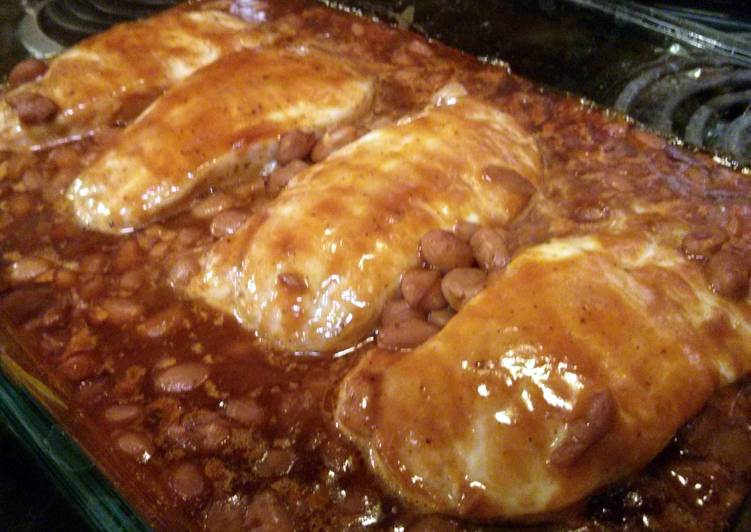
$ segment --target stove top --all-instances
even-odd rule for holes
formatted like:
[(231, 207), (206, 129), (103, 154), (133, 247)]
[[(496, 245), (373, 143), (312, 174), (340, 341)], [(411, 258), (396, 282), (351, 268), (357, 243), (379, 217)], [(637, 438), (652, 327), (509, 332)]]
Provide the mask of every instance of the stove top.
[(104, 30), (117, 23), (144, 17), (177, 3), (177, 0), (119, 0), (115, 2), (108, 0), (25, 0), (24, 5), (26, 14), (19, 27), (18, 32), (19, 39), (31, 55), (40, 56), (54, 53), (90, 35)]
[(485, 2), (458, 0), (449, 5), (429, 0), (339, 0), (333, 4), (354, 5), (368, 13), (404, 20), (405, 16), (420, 31), (479, 56), (508, 62), (514, 72), (547, 85), (583, 96), (596, 103), (628, 114), (653, 129), (678, 140), (726, 156), (726, 161), (751, 166), (751, 13), (746, 2), (719, 0), (709, 2), (685, 1), (667, 2), (595, 0), (539, 0), (535, 2), (508, 0), (493, 3), (490, 10)]
[[(505, 59), (515, 72), (553, 87), (585, 96), (597, 103), (624, 112), (661, 133), (727, 156), (738, 163), (751, 165), (751, 12), (744, 3), (730, 0), (657, 2), (645, 0), (640, 2), (609, 0), (508, 0), (489, 3), (475, 0), (458, 0), (449, 3), (436, 0), (328, 0), (329, 4), (354, 8), (373, 15), (412, 23), (417, 30), (479, 56)], [(24, 0), (25, 15), (17, 28), (17, 37), (32, 56), (51, 55), (89, 35), (120, 22), (146, 16), (177, 2), (172, 0)]]
[(751, 164), (751, 68), (728, 59), (702, 53), (695, 53), (678, 47), (675, 52), (642, 66), (624, 87), (613, 104), (616, 109), (629, 115), (666, 135), (678, 137), (693, 145), (703, 147), (711, 151), (730, 154), (740, 163)]

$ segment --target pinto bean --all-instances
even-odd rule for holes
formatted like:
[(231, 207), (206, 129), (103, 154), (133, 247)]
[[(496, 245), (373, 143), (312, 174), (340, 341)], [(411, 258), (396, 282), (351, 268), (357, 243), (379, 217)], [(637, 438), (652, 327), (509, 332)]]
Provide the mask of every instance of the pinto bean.
[(745, 259), (740, 255), (731, 251), (721, 250), (712, 257), (707, 264), (706, 269), (711, 288), (717, 293), (723, 296), (731, 298), (738, 299), (745, 297), (749, 290), (749, 265)]
[(440, 282), (440, 274), (434, 270), (412, 269), (404, 272), (400, 286), (403, 299), (413, 308), (418, 308), (421, 301), (431, 287)]
[(48, 67), (47, 63), (38, 59), (31, 58), (22, 61), (16, 64), (9, 73), (8, 80), (8, 84), (10, 88), (14, 88), (25, 83), (32, 81), (42, 76), (47, 71)]
[(116, 271), (121, 272), (125, 272), (139, 265), (142, 259), (140, 246), (138, 244), (135, 240), (129, 239), (131, 240), (126, 240), (118, 250), (114, 258), (113, 265)]
[(428, 289), (418, 305), (419, 309), (425, 312), (441, 309), (447, 306), (448, 303), (443, 295), (440, 282), (436, 282), (430, 287)]
[(419, 518), (406, 528), (406, 532), (458, 532), (461, 530), (457, 524), (447, 518), (432, 515)]
[(191, 463), (182, 463), (175, 467), (170, 474), (170, 485), (173, 490), (181, 499), (187, 501), (198, 497), (205, 491), (205, 485), (204, 476), (196, 465)]
[(411, 319), (423, 319), (422, 313), (410, 306), (408, 302), (402, 299), (399, 300), (393, 300), (386, 303), (381, 316), (381, 324), (385, 326)]
[(30, 191), (37, 191), (41, 189), (46, 185), (47, 179), (44, 173), (40, 170), (34, 167), (25, 170), (23, 174), (22, 181), (26, 187)]
[(321, 139), (316, 144), (311, 153), (310, 157), (313, 162), (319, 162), (325, 159), (335, 151), (358, 138), (358, 131), (353, 125), (341, 125), (325, 133)]
[(234, 201), (229, 195), (221, 192), (216, 192), (199, 201), (192, 207), (191, 212), (192, 216), (199, 219), (208, 219), (213, 218), (222, 212), (233, 207)]
[(456, 313), (449, 308), (445, 309), (440, 309), (432, 311), (428, 314), (428, 321), (432, 323), (441, 328), (445, 326)]
[(175, 304), (153, 315), (137, 327), (137, 332), (142, 335), (151, 338), (159, 338), (171, 334), (187, 322), (187, 317), (183, 306), (179, 304)]
[(467, 267), (472, 265), (473, 261), (472, 251), (469, 244), (450, 232), (442, 230), (432, 230), (425, 234), (420, 241), (420, 247), (423, 258), (432, 266), (444, 273), (458, 267)]
[(226, 421), (220, 417), (217, 413), (205, 410), (197, 410), (184, 416), (180, 423), (174, 423), (167, 427), (166, 433), (168, 438), (180, 447), (195, 450), (193, 451), (214, 452), (221, 448), (230, 439), (230, 430)]
[(304, 278), (297, 273), (289, 272), (283, 272), (278, 275), (277, 279), (278, 283), (294, 291), (301, 292), (307, 290), (307, 284)]
[(471, 299), (483, 289), (486, 281), (487, 274), (482, 270), (474, 268), (456, 268), (448, 273), (443, 279), (441, 285), (444, 296), (450, 305), (454, 310), (458, 311)]
[(144, 309), (142, 305), (129, 299), (112, 297), (103, 300), (100, 305), (107, 314), (107, 321), (116, 325), (123, 325), (134, 321), (143, 315)]
[(186, 227), (179, 231), (175, 240), (180, 248), (186, 248), (192, 245), (198, 241), (201, 237), (201, 231), (194, 227)]
[(155, 372), (170, 367), (174, 366), (177, 362), (177, 358), (170, 356), (164, 356), (155, 361), (153, 368)]
[(68, 307), (59, 305), (49, 308), (42, 316), (40, 322), (43, 327), (49, 328), (60, 324), (68, 315)]
[(81, 260), (80, 267), (81, 273), (91, 275), (101, 273), (107, 269), (108, 265), (108, 260), (107, 255), (100, 253), (93, 253), (86, 256)]
[(264, 409), (254, 400), (250, 399), (231, 399), (226, 403), (225, 410), (225, 414), (228, 418), (238, 422), (244, 425), (259, 425), (265, 422), (266, 416)]
[(142, 412), (141, 407), (136, 405), (114, 405), (105, 409), (103, 417), (108, 423), (117, 424), (124, 424), (132, 422), (140, 416)]
[(247, 215), (242, 211), (230, 209), (222, 212), (215, 217), (211, 222), (210, 231), (213, 236), (219, 238), (232, 235), (244, 225), (247, 220)]
[(308, 164), (300, 160), (292, 160), (291, 162), (273, 171), (266, 182), (266, 191), (269, 196), (274, 197), (280, 193), (287, 185), (297, 174), (308, 167)]
[(484, 270), (489, 271), (501, 269), (507, 265), (510, 259), (510, 254), (507, 237), (503, 232), (489, 228), (480, 228), (474, 234), (470, 240), (470, 245), (472, 249), (474, 257), (477, 262)]
[(187, 362), (172, 366), (164, 370), (155, 377), (155, 386), (157, 390), (166, 393), (185, 393), (193, 391), (202, 385), (209, 377), (209, 369), (205, 364)]
[(75, 148), (69, 145), (62, 145), (50, 151), (49, 155), (49, 159), (55, 166), (58, 170), (75, 167), (81, 162), (81, 156)]
[(96, 275), (82, 285), (79, 291), (80, 297), (87, 301), (90, 301), (101, 296), (106, 290), (107, 287), (103, 275)]
[(357, 374), (349, 380), (343, 391), (339, 408), (341, 421), (349, 430), (362, 437), (372, 434), (375, 421), (375, 411), (374, 398), (378, 396), (381, 381), (379, 375), (367, 371)]
[(34, 207), (30, 194), (19, 193), (11, 195), (8, 199), (8, 205), (7, 203), (8, 210), (14, 217), (21, 217), (26, 215), (32, 211)]
[(169, 281), (173, 286), (180, 287), (187, 285), (195, 274), (199, 271), (200, 267), (197, 258), (192, 255), (183, 255), (176, 258), (173, 262), (168, 274)]
[(66, 269), (59, 269), (55, 271), (54, 282), (57, 287), (62, 288), (71, 288), (77, 283), (78, 277), (76, 273)]
[(102, 375), (84, 382), (80, 384), (76, 392), (76, 401), (80, 404), (91, 406), (95, 406), (100, 404), (108, 399), (112, 389), (112, 382), (110, 377), (106, 375)]
[(320, 449), (320, 454), (322, 462), (331, 473), (337, 476), (341, 476), (355, 472), (358, 468), (359, 464), (352, 449), (339, 442), (336, 438), (327, 438), (323, 443)]
[(120, 287), (124, 290), (131, 292), (141, 289), (146, 284), (147, 280), (144, 272), (139, 270), (132, 270), (123, 274), (120, 278)]
[(246, 510), (248, 502), (244, 496), (234, 495), (230, 497), (213, 501), (208, 507), (205, 512), (203, 522), (203, 528), (208, 532), (224, 532), (245, 530), (249, 528), (246, 524)]
[(438, 332), (439, 328), (433, 324), (421, 319), (409, 319), (404, 321), (393, 323), (382, 328), (378, 331), (377, 342), (379, 347), (386, 349), (409, 349), (418, 346)]
[(536, 192), (536, 187), (526, 178), (517, 172), (509, 168), (494, 165), (484, 168), (483, 175), (486, 180), (498, 184), (511, 193), (519, 196), (527, 200)]
[(266, 453), (262, 459), (256, 464), (255, 471), (257, 475), (263, 478), (277, 478), (287, 475), (293, 467), (297, 459), (295, 453), (289, 449), (272, 449)]
[(194, 430), (199, 443), (199, 448), (205, 452), (214, 452), (223, 446), (230, 439), (230, 431), (228, 426), (225, 421), (217, 417), (214, 417), (196, 425)]
[(568, 466), (573, 464), (581, 458), (586, 452), (591, 447), (605, 436), (614, 424), (616, 416), (616, 403), (610, 391), (604, 390), (593, 395), (589, 400), (582, 414), (567, 424), (565, 431), (550, 455), (550, 463), (556, 466)]
[(138, 432), (127, 432), (120, 435), (116, 441), (116, 446), (119, 450), (143, 463), (148, 462), (154, 454), (154, 446), (149, 437), (142, 433)]
[(703, 260), (707, 259), (717, 252), (728, 238), (727, 233), (720, 228), (708, 227), (710, 228), (699, 229), (692, 231), (685, 236), (682, 241), (682, 249), (685, 255), (690, 259)]
[(316, 138), (315, 134), (298, 130), (294, 130), (283, 134), (280, 139), (278, 150), (276, 156), (277, 161), (280, 165), (284, 165), (296, 159), (305, 159), (310, 153), (316, 143)]
[(162, 240), (157, 243), (150, 249), (148, 253), (151, 258), (160, 259), (166, 256), (171, 246), (171, 242), (167, 240)]
[(53, 120), (59, 111), (58, 105), (48, 97), (32, 92), (23, 92), (11, 96), (7, 98), (9, 105), (17, 112), (20, 122), (24, 125), (39, 125)]
[(95, 375), (97, 369), (96, 364), (90, 354), (77, 354), (65, 358), (60, 364), (58, 369), (63, 376), (72, 381), (80, 382)]
[(46, 286), (31, 286), (16, 289), (8, 294), (0, 297), (0, 312), (3, 312), (14, 325), (18, 325), (38, 314), (44, 309), (49, 307), (54, 301), (54, 292)]
[(282, 502), (270, 490), (256, 495), (247, 508), (244, 516), (245, 522), (244, 529), (256, 532), (291, 532), (295, 529), (292, 522), (289, 512)]
[(88, 326), (83, 326), (74, 330), (67, 343), (65, 350), (66, 354), (79, 353), (88, 351), (92, 351), (96, 348), (98, 341), (98, 336), (94, 334)]
[(341, 489), (338, 503), (342, 511), (346, 514), (355, 516), (366, 515), (372, 516), (376, 521), (382, 518), (381, 500), (376, 491), (371, 487), (352, 486), (342, 490)]
[(8, 277), (11, 283), (16, 283), (18, 284), (32, 282), (43, 274), (47, 272), (52, 268), (52, 264), (44, 258), (31, 256), (22, 258), (12, 263), (8, 270)]

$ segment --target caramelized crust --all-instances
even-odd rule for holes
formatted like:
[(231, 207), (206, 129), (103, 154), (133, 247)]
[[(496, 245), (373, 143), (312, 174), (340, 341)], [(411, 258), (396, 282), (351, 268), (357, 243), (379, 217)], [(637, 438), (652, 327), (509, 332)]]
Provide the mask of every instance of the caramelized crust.
[[(270, 42), (275, 38), (272, 33), (258, 30), (242, 20), (225, 12), (213, 9), (192, 10), (177, 8), (145, 20), (122, 24), (90, 38), (71, 48), (52, 60), (49, 69), (40, 79), (22, 85), (12, 91), (0, 103), (0, 149), (38, 148), (69, 138), (75, 138), (119, 119), (128, 119), (138, 114), (166, 88), (229, 52)], [(60, 110), (52, 122), (35, 125), (23, 125), (11, 102), (25, 93), (39, 95), (55, 103)]]
[(165, 94), (118, 138), (112, 147), (108, 150), (73, 182), (68, 193), (79, 222), (91, 229), (106, 232), (123, 232), (139, 227), (173, 210), (195, 190), (203, 190), (220, 180), (228, 184), (258, 179), (264, 167), (273, 161), (279, 135), (285, 131), (301, 129), (315, 133), (335, 124), (347, 122), (364, 114), (370, 109), (375, 89), (374, 81), (348, 63), (327, 53), (302, 47), (294, 50), (267, 49), (242, 51), (228, 55), (201, 69)]
[[(666, 446), (678, 428), (698, 412), (716, 388), (739, 379), (751, 366), (751, 309), (747, 303), (733, 303), (711, 292), (699, 269), (674, 250), (633, 235), (558, 239), (523, 252), (433, 338), (410, 352), (398, 353), (372, 349), (343, 381), (336, 413), (338, 426), (356, 441), (388, 488), (428, 510), (479, 520), (543, 518), (576, 502), (601, 487), (638, 472)], [(725, 335), (706, 334), (724, 322)]]
[[(276, 348), (294, 351), (333, 351), (349, 347), (372, 332), (387, 297), (398, 285), (401, 272), (416, 263), (415, 244), (424, 232), (435, 227), (450, 227), (458, 220), (503, 224), (512, 219), (526, 204), (528, 198), (488, 180), (484, 170), (491, 165), (508, 167), (535, 185), (542, 183), (541, 160), (534, 141), (510, 116), (476, 99), (461, 97), (395, 124), (372, 132), (297, 176), (273, 203), (242, 231), (214, 247), (203, 260), (203, 272), (194, 280), (190, 293), (237, 317), (248, 327), (257, 331), (262, 341)], [(292, 273), (304, 281), (303, 288), (290, 288), (278, 278)]]

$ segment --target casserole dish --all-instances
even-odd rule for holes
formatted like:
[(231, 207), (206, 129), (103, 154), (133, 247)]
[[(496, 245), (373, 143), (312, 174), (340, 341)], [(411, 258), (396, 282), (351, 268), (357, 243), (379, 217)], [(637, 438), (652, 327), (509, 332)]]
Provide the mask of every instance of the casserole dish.
[[(62, 426), (69, 429), (75, 425), (72, 431), (79, 441), (83, 441), (83, 448), (92, 448), (92, 439), (97, 428), (97, 423), (92, 423), (93, 419), (66, 419), (66, 401), (59, 398), (52, 388), (41, 382), (50, 378), (50, 376), (34, 375), (34, 363), (28, 363), (28, 359), (24, 358), (21, 352), (10, 347), (6, 347), (6, 353), (3, 359), (3, 370), (4, 374), (14, 381), (17, 386), (21, 386), (32, 393), (37, 399), (41, 400), (46, 409), (50, 410), (56, 417), (62, 421)], [(159, 528), (163, 528), (177, 526), (176, 523), (184, 525), (188, 522), (182, 520), (187, 518), (184, 516), (176, 517), (175, 515), (169, 516), (169, 511), (166, 518), (158, 515), (161, 509), (157, 508), (149, 507), (150, 501), (144, 500), (145, 496), (137, 494), (134, 486), (128, 484), (127, 480), (124, 476), (125, 468), (122, 466), (123, 462), (118, 462), (118, 459), (107, 456), (108, 452), (101, 448), (93, 453), (96, 461), (103, 461), (100, 466), (111, 475), (115, 477), (120, 487), (118, 489), (125, 491), (127, 497), (135, 501), (134, 504), (150, 523)], [(121, 524), (126, 522), (131, 526), (142, 526), (137, 520), (134, 524), (127, 520), (133, 518), (126, 504), (122, 504), (116, 499), (110, 504), (113, 500), (108, 498), (102, 498), (101, 491), (96, 497), (97, 504), (107, 502), (104, 507), (94, 506), (98, 508), (97, 513), (98, 517), (91, 520), (99, 520), (100, 526), (107, 527), (117, 523)], [(17, 406), (12, 405), (24, 396), (17, 394), (18, 390), (15, 386), (8, 384), (5, 389), (10, 391), (3, 396), (5, 399), (5, 414), (11, 421), (16, 420), (16, 431), (23, 430), (30, 431), (34, 424), (31, 418), (28, 417), (30, 412), (22, 413)], [(60, 444), (50, 445), (45, 442), (50, 440), (47, 436), (39, 443), (38, 437), (40, 432), (25, 432), (35, 446), (40, 447), (47, 447), (41, 451), (46, 456), (50, 457), (51, 461), (55, 463), (54, 469), (58, 471), (66, 470), (59, 464), (60, 460), (55, 458), (55, 454), (60, 452), (59, 447), (62, 445), (64, 449), (65, 444)], [(366, 506), (364, 513), (358, 517), (363, 525), (369, 523), (369, 519), (377, 519), (367, 513), (373, 509), (367, 507), (367, 500), (373, 496), (367, 492), (363, 496), (361, 491), (361, 503), (364, 499)], [(84, 461), (78, 466), (70, 467), (70, 461), (75, 459), (67, 456), (63, 460), (68, 466), (68, 476), (80, 469), (84, 469), (96, 477), (96, 472), (91, 472)], [(267, 457), (271, 451), (267, 449), (262, 452), (262, 457), (255, 457), (256, 462), (253, 467), (257, 470), (262, 469)], [(81, 365), (86, 366), (85, 359), (82, 358), (77, 360), (80, 364), (67, 365), (66, 368), (71, 374), (76, 375)], [(197, 425), (190, 425), (202, 427), (210, 426), (212, 431), (222, 430), (211, 424), (215, 422), (211, 420), (205, 422), (192, 419), (189, 423), (197, 423)], [(284, 462), (283, 458), (289, 459), (289, 453), (286, 454), (282, 451), (289, 448), (282, 443), (280, 448), (273, 447), (280, 452), (273, 455), (278, 460)], [(92, 493), (91, 488), (80, 486), (85, 482), (74, 482), (76, 489), (70, 491), (72, 492)], [(140, 253), (146, 250), (151, 246), (155, 246), (159, 243), (157, 238), (153, 242), (139, 243), (141, 250), (135, 253)], [(163, 367), (157, 368), (158, 375), (164, 375), (174, 362)], [(401, 20), (404, 24), (405, 18), (409, 18), (409, 10), (405, 11), (400, 11)], [(223, 332), (231, 336), (238, 336), (238, 332), (230, 328)], [(576, 10), (584, 9), (587, 14), (586, 8), (576, 7), (574, 9), (579, 15), (582, 20), (586, 20), (586, 15), (582, 17), (582, 12)], [(298, 473), (302, 475), (305, 466), (290, 465), (291, 468), (298, 467)], [(113, 241), (103, 240), (97, 245), (114, 245)], [(87, 371), (85, 376), (82, 372), (84, 382), (92, 377)], [(301, 407), (293, 403), (284, 407), (293, 409)], [(624, 19), (620, 19), (620, 23), (627, 25), (630, 23), (627, 17)], [(164, 297), (164, 293), (157, 292), (151, 297)], [(183, 423), (182, 429), (190, 432), (191, 428)], [(178, 344), (184, 349), (193, 349), (186, 344)], [(221, 343), (217, 339), (209, 340), (218, 346)], [(195, 443), (189, 439), (185, 447), (189, 447)], [(286, 469), (284, 464), (276, 464), (274, 467)], [(165, 382), (156, 377), (157, 386)], [(102, 519), (110, 519), (112, 520), (102, 525)], [(180, 449), (176, 448), (169, 451), (176, 454)], [(106, 486), (106, 482), (101, 484), (98, 482), (94, 485), (101, 486)], [(163, 391), (171, 387), (168, 381)], [(175, 455), (175, 460), (180, 460), (182, 455)], [(435, 34), (440, 38), (445, 37), (439, 32)], [(201, 383), (206, 382), (206, 378), (200, 377)], [(220, 504), (218, 512), (221, 514), (223, 508)], [(470, 46), (470, 50), (474, 52), (478, 50)], [(21, 422), (17, 422), (26, 415), (26, 419)], [(84, 356), (82, 355), (77, 355), (78, 351), (75, 351), (73, 356)], [(242, 346), (238, 349), (248, 349), (247, 346)], [(160, 323), (167, 321), (163, 316)], [(249, 371), (253, 369), (252, 365), (246, 369)], [(105, 493), (109, 493), (106, 488), (102, 488)], [(564, 86), (565, 89), (571, 89), (571, 86)], [(109, 314), (117, 313), (110, 309)], [(600, 15), (589, 14), (595, 18)], [(11, 346), (11, 340), (8, 340), (8, 346)], [(199, 350), (197, 354), (200, 354), (200, 348), (196, 347), (195, 349)], [(178, 383), (177, 386), (180, 387), (184, 384)], [(188, 451), (187, 456), (191, 456), (189, 453), (194, 451)], [(676, 157), (678, 157), (675, 152), (671, 152)], [(85, 249), (87, 244), (81, 244)], [(215, 480), (219, 481), (221, 480), (218, 476)], [(90, 245), (87, 251), (92, 250)], [(315, 363), (310, 363), (311, 366), (315, 366)], [(172, 481), (174, 486), (175, 481), (173, 477)], [(387, 498), (383, 500), (390, 501), (392, 500)], [(393, 526), (402, 526), (397, 523)], [(86, 341), (85, 336), (81, 341)], [(79, 392), (84, 388), (78, 388)], [(149, 450), (146, 454), (152, 454)], [(334, 526), (330, 522), (328, 526)], [(91, 348), (84, 350), (85, 353)], [(58, 432), (55, 434), (62, 434), (62, 432)], [(284, 399), (290, 402), (291, 399)], [(123, 440), (116, 440), (121, 443)], [(152, 300), (150, 304), (155, 304)], [(211, 393), (209, 387), (206, 388)], [(61, 441), (65, 441), (64, 436)], [(91, 268), (96, 269), (95, 265)], [(105, 316), (104, 321), (108, 320)], [(10, 392), (16, 392), (15, 395)], [(131, 437), (131, 443), (134, 443)], [(178, 489), (178, 495), (181, 495)], [(418, 13), (422, 12), (418, 9)], [(95, 262), (93, 258), (91, 262)], [(272, 475), (276, 475), (275, 471)], [(365, 521), (361, 521), (364, 517)], [(170, 520), (177, 519), (177, 521)]]

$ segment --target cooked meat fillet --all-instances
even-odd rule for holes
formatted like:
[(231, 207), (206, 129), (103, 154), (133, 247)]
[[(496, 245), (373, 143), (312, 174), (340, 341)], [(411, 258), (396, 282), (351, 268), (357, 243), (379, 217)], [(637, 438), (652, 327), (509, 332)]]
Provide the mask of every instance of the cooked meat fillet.
[(242, 51), (230, 54), (203, 68), (169, 90), (119, 136), (114, 145), (72, 182), (68, 194), (79, 221), (88, 228), (104, 232), (123, 232), (147, 223), (173, 210), (194, 191), (206, 189), (209, 185), (234, 179), (259, 179), (264, 166), (272, 162), (280, 134), (296, 128), (315, 133), (333, 125), (355, 119), (369, 110), (375, 90), (374, 80), (345, 61), (330, 54), (312, 49), (302, 48), (293, 50), (267, 49)]
[[(273, 41), (274, 36), (229, 14), (213, 9), (190, 11), (182, 9), (174, 9), (149, 19), (119, 25), (85, 40), (53, 59), (47, 71), (42, 77), (11, 90), (0, 102), (0, 149), (13, 149), (45, 146), (65, 138), (74, 138), (121, 118), (130, 118), (143, 109), (166, 88), (227, 53)], [(34, 124), (25, 124), (23, 113), (30, 113), (30, 105), (41, 106), (44, 101), (58, 109), (56, 114), (36, 118)]]
[(737, 379), (751, 367), (751, 310), (747, 302), (735, 303), (710, 291), (700, 269), (674, 250), (634, 237), (589, 237), (555, 240), (524, 251), (433, 338), (409, 352), (369, 351), (342, 383), (336, 413), (337, 425), (358, 444), (375, 472), (391, 490), (428, 510), (480, 520), (539, 518), (573, 504), (600, 487), (638, 472), (664, 448), (681, 425), (698, 412), (716, 388)]
[[(274, 202), (233, 237), (215, 246), (203, 259), (203, 271), (193, 282), (188, 292), (239, 318), (246, 327), (256, 330), (263, 341), (276, 348), (294, 351), (333, 351), (349, 347), (372, 332), (385, 302), (399, 283), (401, 272), (419, 262), (415, 251), (421, 236), (430, 229), (450, 227), (459, 220), (502, 225), (516, 215), (529, 200), (527, 189), (491, 179), (490, 175), (503, 174), (516, 184), (523, 181), (532, 190), (541, 183), (541, 160), (534, 140), (509, 115), (472, 97), (446, 98), (441, 103), (399, 123), (373, 131), (330, 156), (327, 160), (298, 174)], [(488, 168), (505, 168), (505, 172), (488, 172)]]

